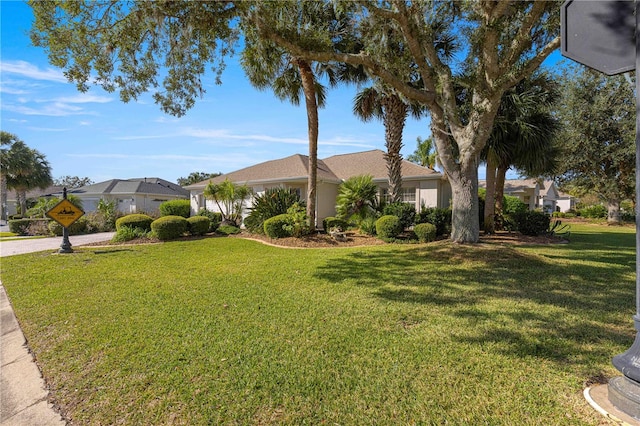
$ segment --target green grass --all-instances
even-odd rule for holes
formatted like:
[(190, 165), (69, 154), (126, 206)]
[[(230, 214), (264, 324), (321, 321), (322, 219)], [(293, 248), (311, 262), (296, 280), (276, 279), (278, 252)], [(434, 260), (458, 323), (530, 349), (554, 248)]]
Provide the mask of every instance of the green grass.
[(461, 246), (442, 242), (424, 245), (390, 245), (365, 248), (289, 250), (240, 239), (215, 238), (120, 248), (77, 249), (72, 255), (35, 254), (2, 258), (2, 280), (31, 347), (55, 398), (77, 425), (107, 424), (321, 424), (582, 425), (600, 425), (603, 419), (583, 401), (584, 384), (619, 374), (611, 365), (611, 357), (626, 350), (633, 342), (635, 229), (573, 224), (570, 244), (514, 248), (495, 245)]

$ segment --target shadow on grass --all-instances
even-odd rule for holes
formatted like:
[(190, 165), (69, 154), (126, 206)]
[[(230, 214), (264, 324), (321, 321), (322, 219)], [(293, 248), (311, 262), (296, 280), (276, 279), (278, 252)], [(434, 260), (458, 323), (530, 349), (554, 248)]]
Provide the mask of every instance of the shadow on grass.
[(539, 254), (510, 247), (491, 245), (460, 246), (446, 242), (406, 249), (355, 252), (333, 260), (316, 271), (317, 277), (332, 283), (353, 284), (369, 288), (373, 296), (384, 300), (426, 308), (426, 312), (435, 307), (459, 326), (455, 338), (462, 342), (490, 347), (495, 351), (511, 356), (543, 358), (566, 366), (580, 364), (587, 368), (595, 360), (606, 363), (613, 355), (611, 347), (618, 347), (625, 351), (633, 340), (634, 332), (631, 318), (634, 301), (635, 237), (629, 233), (602, 238), (597, 235), (581, 236), (580, 243), (545, 247)]

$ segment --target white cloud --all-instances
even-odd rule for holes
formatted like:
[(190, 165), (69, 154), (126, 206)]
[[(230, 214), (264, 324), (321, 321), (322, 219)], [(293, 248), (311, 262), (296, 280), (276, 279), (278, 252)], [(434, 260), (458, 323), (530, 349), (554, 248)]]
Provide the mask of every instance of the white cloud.
[(54, 103), (42, 106), (41, 108), (35, 108), (27, 106), (7, 104), (2, 104), (2, 109), (13, 112), (26, 115), (58, 116), (56, 117), (75, 115), (80, 115), (85, 114), (94, 115), (94, 113), (88, 112), (79, 107), (62, 103)]
[(67, 80), (61, 71), (56, 69), (50, 68), (42, 70), (35, 65), (25, 61), (17, 60), (15, 61), (0, 61), (0, 73), (7, 73), (16, 74), (31, 79), (65, 83), (67, 82)]
[(60, 97), (53, 100), (54, 102), (63, 103), (69, 103), (73, 104), (82, 103), (107, 103), (113, 101), (111, 97), (101, 96), (85, 93), (81, 93), (74, 96)]

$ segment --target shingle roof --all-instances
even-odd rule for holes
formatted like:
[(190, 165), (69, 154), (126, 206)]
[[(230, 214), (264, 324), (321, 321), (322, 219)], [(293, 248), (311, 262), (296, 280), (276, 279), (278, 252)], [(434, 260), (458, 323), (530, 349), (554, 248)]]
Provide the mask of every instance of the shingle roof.
[[(185, 187), (187, 189), (199, 189), (205, 187), (209, 182), (220, 183), (227, 179), (237, 183), (302, 180), (306, 181), (308, 174), (308, 156), (297, 154), (280, 159), (268, 161), (232, 172)], [(318, 161), (318, 180), (339, 183), (343, 180), (353, 176), (368, 174), (372, 175), (374, 179), (389, 179), (383, 150), (373, 150), (349, 154), (337, 155)], [(441, 177), (440, 173), (404, 160), (402, 166), (403, 179), (423, 177)]]
[[(528, 189), (535, 189), (537, 182), (535, 179), (520, 180), (516, 179), (511, 179), (509, 180), (505, 180), (504, 189), (505, 193), (508, 192), (520, 192), (524, 191)], [(479, 180), (478, 182), (480, 188), (486, 188), (486, 180)]]
[[(384, 150), (374, 150), (348, 154), (336, 155), (323, 160), (326, 165), (330, 168), (337, 177), (343, 180), (355, 176), (369, 174), (375, 179), (388, 179), (388, 173)], [(402, 160), (402, 175), (403, 179), (408, 179), (422, 177), (431, 177), (440, 176), (440, 173), (430, 169), (405, 160)]]
[(159, 178), (134, 178), (124, 180), (118, 179), (114, 179), (86, 186), (68, 191), (69, 193), (78, 195), (82, 194), (103, 195), (109, 194), (113, 195), (124, 194), (143, 194), (166, 195), (188, 197), (190, 193), (178, 185)]
[[(57, 196), (62, 194), (63, 188), (62, 186), (50, 186), (43, 189), (38, 188), (28, 191), (26, 194), (27, 199), (33, 199), (43, 197)], [(13, 201), (17, 199), (17, 193), (13, 190), (7, 190), (7, 197), (9, 201)]]

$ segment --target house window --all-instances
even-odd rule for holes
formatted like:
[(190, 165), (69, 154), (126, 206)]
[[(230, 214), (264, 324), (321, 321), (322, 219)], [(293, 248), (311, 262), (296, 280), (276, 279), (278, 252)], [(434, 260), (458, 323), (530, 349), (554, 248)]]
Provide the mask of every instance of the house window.
[[(401, 198), (401, 202), (413, 204), (415, 207), (416, 201), (416, 189), (412, 187), (408, 188), (402, 188), (400, 192)], [(382, 199), (387, 203), (391, 202), (389, 191), (386, 187), (382, 191)]]

